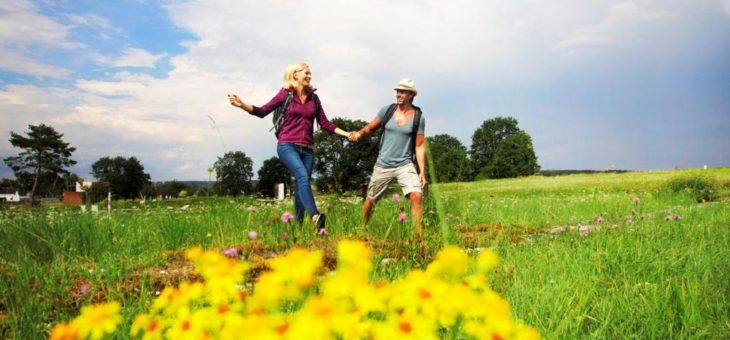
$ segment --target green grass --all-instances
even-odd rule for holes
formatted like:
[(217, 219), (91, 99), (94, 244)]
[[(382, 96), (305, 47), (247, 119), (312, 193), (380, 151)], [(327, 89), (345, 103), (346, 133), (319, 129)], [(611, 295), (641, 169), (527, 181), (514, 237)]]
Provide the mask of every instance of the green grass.
[[(401, 207), (408, 211), (407, 203), (397, 203), (387, 198), (378, 203), (369, 227), (361, 228), (361, 199), (351, 196), (316, 195), (322, 210), (327, 213), (330, 235), (324, 240), (314, 237), (314, 228), (309, 222), (301, 227), (279, 220), (281, 213), (291, 210), (291, 202), (269, 203), (246, 198), (202, 197), (160, 202), (114, 201), (112, 213), (81, 213), (78, 207), (48, 206), (32, 211), (14, 205), (0, 208), (0, 338), (30, 339), (45, 338), (53, 324), (76, 317), (81, 305), (106, 300), (121, 300), (125, 323), (118, 337), (125, 338), (133, 315), (146, 309), (163, 284), (174, 284), (173, 273), (162, 275), (159, 270), (173, 270), (180, 262), (179, 251), (197, 245), (218, 249), (238, 247), (252, 260), (260, 260), (273, 252), (279, 253), (294, 245), (331, 248), (336, 239), (353, 236), (368, 240), (376, 250), (374, 279), (390, 279), (426, 265), (435, 251), (448, 242), (468, 249), (490, 247), (499, 253), (503, 260), (491, 276), (492, 287), (509, 301), (516, 317), (537, 328), (547, 338), (709, 338), (726, 338), (730, 332), (730, 186), (730, 169), (711, 169), (703, 172), (716, 186), (717, 200), (700, 204), (690, 192), (668, 190), (668, 182), (696, 175), (697, 171), (669, 171), (539, 177), (434, 185), (427, 196), (424, 221), (427, 227), (425, 254), (407, 240), (411, 238), (411, 227), (396, 220)], [(565, 227), (566, 232), (556, 235), (549, 232), (556, 227)], [(250, 230), (258, 232), (256, 241), (247, 239)], [(388, 264), (380, 264), (385, 257), (396, 259)], [(589, 231), (588, 236), (580, 236), (580, 227)]]

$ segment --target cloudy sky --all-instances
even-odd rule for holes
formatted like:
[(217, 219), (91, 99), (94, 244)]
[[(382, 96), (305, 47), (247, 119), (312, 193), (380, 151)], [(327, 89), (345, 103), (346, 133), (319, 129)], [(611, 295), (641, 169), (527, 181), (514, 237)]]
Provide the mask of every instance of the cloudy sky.
[[(380, 107), (393, 101), (393, 87), (402, 76), (414, 78), (420, 93), (415, 102), (425, 111), (427, 135), (450, 134), (469, 148), (472, 134), (483, 121), (498, 116), (514, 116), (531, 136), (542, 169), (627, 169), (646, 170), (730, 165), (730, 0), (538, 1), (455, 0), (349, 1), (242, 1), (202, 0), (180, 1), (17, 0), (0, 2), (0, 136), (0, 158), (18, 154), (8, 141), (10, 131), (25, 132), (29, 124), (47, 123), (66, 135), (65, 140), (78, 149), (72, 157), (80, 163), (70, 170), (90, 180), (90, 165), (102, 156), (137, 156), (154, 180), (207, 180), (207, 168), (226, 151), (242, 150), (254, 160), (254, 172), (276, 152), (270, 119), (259, 119), (227, 104), (226, 93), (235, 93), (256, 106), (267, 102), (278, 90), (285, 65), (299, 61), (308, 62), (328, 116), (370, 121)], [(13, 176), (4, 163), (0, 168), (0, 178)]]

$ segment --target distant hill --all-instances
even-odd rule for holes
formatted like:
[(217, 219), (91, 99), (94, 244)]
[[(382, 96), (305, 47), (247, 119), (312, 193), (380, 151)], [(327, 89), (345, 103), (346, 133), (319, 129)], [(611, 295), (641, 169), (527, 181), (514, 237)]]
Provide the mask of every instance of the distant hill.
[(572, 170), (541, 170), (540, 173), (543, 176), (557, 176), (575, 174), (583, 174), (604, 173), (625, 173), (633, 170), (590, 170), (586, 169), (576, 170), (577, 169)]
[[(196, 186), (200, 188), (208, 188), (210, 185), (211, 187), (215, 185), (215, 181), (181, 181), (176, 181), (176, 182), (192, 186)], [(156, 181), (158, 182), (153, 182), (154, 185), (161, 185), (166, 183), (173, 182), (174, 181)]]
[[(206, 188), (213, 187), (217, 181), (178, 181), (180, 180), (176, 181), (176, 182), (191, 186), (196, 186), (200, 188)], [(158, 182), (153, 182), (154, 185), (160, 185), (165, 183), (172, 182), (173, 181), (156, 181)], [(255, 187), (258, 182), (257, 180), (253, 180), (251, 184)]]

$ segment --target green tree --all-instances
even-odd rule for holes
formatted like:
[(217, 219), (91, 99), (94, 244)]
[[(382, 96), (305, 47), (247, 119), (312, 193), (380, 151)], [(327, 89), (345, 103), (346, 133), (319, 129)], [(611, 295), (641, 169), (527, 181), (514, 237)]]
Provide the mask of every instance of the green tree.
[(517, 120), (511, 117), (496, 117), (491, 119), (484, 121), (480, 127), (476, 130), (472, 136), (472, 144), (469, 152), (473, 165), (473, 176), (484, 176), (483, 169), (492, 162), (498, 145), (508, 136), (516, 133), (520, 131)]
[(58, 180), (59, 175), (69, 173), (65, 168), (78, 163), (70, 158), (76, 148), (70, 146), (62, 140), (63, 134), (59, 133), (51, 126), (41, 125), (30, 125), (26, 137), (11, 131), (10, 141), (13, 146), (25, 150), (17, 156), (5, 158), (4, 162), (14, 171), (16, 178), (20, 181), (32, 182), (30, 190), (30, 204), (34, 205), (36, 193), (40, 191), (41, 178), (52, 179), (52, 183)]
[(111, 189), (110, 183), (101, 181), (97, 181), (92, 183), (91, 187), (87, 189), (86, 194), (86, 200), (87, 204), (92, 204), (100, 202), (106, 200), (109, 193)]
[(180, 197), (183, 191), (187, 194), (193, 195), (198, 189), (190, 185), (188, 185), (182, 182), (175, 180), (162, 183), (158, 183), (154, 188), (155, 193), (162, 196), (167, 197)]
[(252, 160), (242, 151), (233, 151), (225, 153), (223, 157), (219, 157), (214, 166), (216, 172), (217, 182), (216, 184), (218, 192), (222, 194), (236, 196), (251, 191), (252, 186), (251, 181), (253, 174), (252, 168), (253, 164)]
[(286, 186), (290, 186), (291, 176), (284, 164), (276, 157), (273, 157), (265, 161), (257, 173), (258, 177), (257, 192), (262, 195), (268, 197), (274, 197), (274, 185), (278, 183), (285, 183)]
[(17, 180), (13, 180), (8, 178), (4, 178), (0, 180), (0, 188), (6, 189), (8, 191), (12, 191), (19, 190), (20, 188), (18, 183)]
[(114, 158), (106, 157), (101, 158), (92, 164), (92, 169), (91, 174), (100, 181), (108, 182), (113, 196), (117, 198), (122, 198), (133, 199), (139, 196), (146, 184), (150, 183), (150, 175), (144, 172), (144, 167), (137, 158), (133, 156), (128, 158), (119, 156)]
[(484, 169), (489, 178), (507, 178), (525, 176), (536, 174), (540, 171), (540, 167), (537, 163), (537, 158), (534, 152), (531, 137), (525, 131), (519, 131), (518, 133), (508, 136), (498, 145), (492, 162)]
[[(473, 168), (472, 176), (479, 178), (501, 178), (528, 175), (534, 173), (533, 169), (539, 169), (530, 136), (525, 132), (519, 129), (517, 119), (510, 117), (497, 117), (485, 121), (474, 133), (472, 137), (472, 143), (469, 153), (471, 157)], [(510, 166), (515, 167), (515, 170), (508, 171), (503, 168)], [(511, 147), (517, 147), (516, 151), (507, 149)], [(502, 145), (509, 138), (509, 143)]]
[[(314, 168), (316, 175), (315, 184), (320, 191), (327, 192), (341, 192), (351, 190), (362, 190), (367, 184), (378, 153), (378, 133), (373, 134), (356, 143), (351, 143), (345, 138), (321, 130), (316, 132), (314, 136), (317, 147)], [(342, 129), (348, 131), (356, 131), (367, 123), (360, 120), (355, 121), (341, 118), (335, 118), (331, 121)]]
[(433, 166), (430, 172), (437, 182), (443, 182), (466, 181), (470, 180), (471, 166), (466, 147), (456, 138), (447, 134), (442, 134), (431, 137), (427, 137), (426, 139), (430, 154), (429, 158), (432, 162)]

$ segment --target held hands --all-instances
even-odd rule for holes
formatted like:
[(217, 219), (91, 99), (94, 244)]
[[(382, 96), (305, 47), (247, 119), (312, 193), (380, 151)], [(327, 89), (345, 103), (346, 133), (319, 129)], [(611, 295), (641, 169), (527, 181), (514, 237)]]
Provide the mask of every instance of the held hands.
[(348, 136), (348, 140), (351, 142), (357, 142), (361, 140), (362, 136), (363, 135), (359, 132), (355, 131), (354, 132), (350, 132)]

